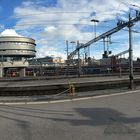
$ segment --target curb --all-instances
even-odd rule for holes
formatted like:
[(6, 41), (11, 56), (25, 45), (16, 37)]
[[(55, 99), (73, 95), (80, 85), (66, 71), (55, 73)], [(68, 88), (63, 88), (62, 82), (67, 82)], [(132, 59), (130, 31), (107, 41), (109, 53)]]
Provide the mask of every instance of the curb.
[(11, 100), (3, 101), (5, 100), (1, 101), (0, 100), (0, 105), (15, 105), (30, 104), (45, 104), (52, 103), (50, 104), (55, 103), (61, 103), (73, 101), (78, 101), (82, 100), (95, 99), (108, 97), (113, 96), (118, 96), (132, 93), (136, 93), (140, 92), (140, 89), (136, 90), (131, 90), (133, 91), (128, 90), (130, 91), (121, 92), (106, 94), (101, 94), (99, 95), (95, 94), (97, 95), (86, 96), (76, 97), (64, 99), (60, 98), (62, 99), (53, 100), (49, 100), (43, 101), (45, 100), (40, 101), (34, 100), (36, 101), (30, 100), (24, 100), (18, 101), (20, 100), (15, 101)]

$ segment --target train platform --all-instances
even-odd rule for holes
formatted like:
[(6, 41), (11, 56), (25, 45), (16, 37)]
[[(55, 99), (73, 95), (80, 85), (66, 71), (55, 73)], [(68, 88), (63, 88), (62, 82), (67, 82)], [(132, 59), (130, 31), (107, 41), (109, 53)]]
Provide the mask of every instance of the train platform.
[[(30, 78), (7, 78), (0, 80), (0, 87), (29, 87), (49, 85), (55, 85), (72, 84), (82, 83), (97, 82), (104, 82), (111, 81), (124, 80), (128, 79), (128, 76), (121, 76), (123, 77), (115, 76), (107, 76), (99, 77), (101, 76), (97, 77), (79, 77), (81, 78), (67, 77), (57, 78), (55, 76), (51, 77), (50, 77), (47, 79), (48, 78), (44, 79), (46, 78), (41, 79), (41, 77), (33, 78), (28, 79)], [(140, 76), (135, 77), (138, 78), (140, 78)]]
[[(129, 86), (129, 77), (127, 76), (121, 76), (123, 77), (115, 76), (106, 76), (104, 77), (86, 77), (76, 78), (72, 78), (54, 79), (44, 80), (38, 79), (34, 80), (30, 80), (24, 81), (26, 80), (18, 81), (1, 81), (0, 84), (0, 95), (3, 96), (11, 95), (10, 96), (15, 95), (19, 96), (38, 95), (50, 95), (60, 93), (64, 91), (69, 89), (70, 85), (73, 85), (75, 89), (76, 92), (80, 92), (97, 90), (110, 89), (116, 88), (127, 87)], [(140, 82), (140, 76), (135, 76), (134, 79), (135, 85), (138, 85)]]

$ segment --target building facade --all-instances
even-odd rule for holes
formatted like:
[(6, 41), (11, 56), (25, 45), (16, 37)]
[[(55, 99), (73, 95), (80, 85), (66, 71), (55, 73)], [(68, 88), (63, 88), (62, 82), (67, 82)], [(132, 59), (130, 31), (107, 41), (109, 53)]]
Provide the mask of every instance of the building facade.
[(63, 66), (65, 62), (63, 58), (61, 57), (57, 57), (45, 56), (47, 57), (40, 58), (36, 58), (28, 60), (30, 66), (36, 66), (47, 67), (62, 66)]
[[(16, 75), (24, 77), (25, 75), (25, 68), (29, 66), (29, 64), (27, 60), (29, 58), (35, 57), (35, 53), (36, 53), (35, 49), (36, 43), (35, 45), (35, 40), (34, 40), (30, 38), (18, 36), (0, 36), (0, 77), (9, 76), (16, 76)], [(11, 75), (12, 74), (14, 75)]]

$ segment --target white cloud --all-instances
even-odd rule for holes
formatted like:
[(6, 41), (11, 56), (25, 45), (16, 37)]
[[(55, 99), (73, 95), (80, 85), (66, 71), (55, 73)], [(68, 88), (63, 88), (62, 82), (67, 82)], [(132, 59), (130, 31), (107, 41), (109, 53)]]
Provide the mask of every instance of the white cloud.
[(55, 43), (56, 43), (54, 47), (54, 44), (52, 48), (50, 45), (50, 43), (49, 43), (44, 42), (44, 45), (42, 41), (42, 43), (42, 46), (37, 48), (37, 53), (38, 51), (37, 56), (37, 57), (52, 56), (60, 57), (60, 56), (64, 58), (66, 58), (66, 56), (64, 52), (63, 53), (58, 51), (59, 43), (58, 45), (56, 41)]
[[(89, 22), (92, 18), (96, 18), (100, 21), (109, 20), (114, 20), (119, 17), (120, 18), (124, 18), (126, 17), (126, 13), (129, 9), (127, 5), (127, 3), (131, 4), (140, 4), (139, 0), (127, 0), (126, 2), (122, 0), (66, 0), (57, 0), (57, 4), (56, 5), (52, 7), (46, 6), (46, 7), (42, 4), (40, 5), (39, 3), (43, 3), (43, 1), (39, 0), (41, 1), (33, 2), (34, 1), (23, 2), (21, 6), (16, 7), (14, 10), (14, 17), (17, 18), (17, 23), (15, 27), (15, 29), (19, 30), (21, 32), (25, 33), (25, 29), (26, 31), (26, 35), (30, 37), (35, 38), (37, 41), (37, 48), (39, 56), (43, 56), (48, 55), (52, 53), (52, 55), (58, 55), (65, 56), (64, 52), (65, 46), (65, 44), (58, 45), (56, 44), (59, 44), (60, 40), (63, 40), (63, 44), (66, 40), (74, 41), (72, 40), (79, 40), (82, 42), (87, 42), (87, 40), (90, 40), (93, 34), (91, 31), (91, 29), (85, 32), (81, 31), (88, 25), (93, 26), (93, 23)], [(96, 26), (100, 27), (100, 23)], [(123, 3), (125, 2), (126, 4)], [(101, 33), (96, 33), (99, 34)]]
[(17, 34), (15, 30), (11, 29), (5, 29), (0, 35), (1, 36), (22, 36), (18, 34)]
[(56, 29), (54, 26), (49, 26), (44, 29), (45, 31), (50, 33), (53, 32), (53, 34)]
[(134, 44), (133, 47), (133, 55), (134, 59), (139, 58), (140, 58), (140, 44)]

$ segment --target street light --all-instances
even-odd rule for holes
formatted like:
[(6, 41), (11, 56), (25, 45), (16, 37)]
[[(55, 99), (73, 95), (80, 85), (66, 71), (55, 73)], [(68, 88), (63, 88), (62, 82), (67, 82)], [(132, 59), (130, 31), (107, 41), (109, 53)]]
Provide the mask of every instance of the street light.
[(81, 68), (80, 57), (80, 47), (79, 49), (80, 45), (83, 45), (78, 42), (80, 41), (77, 41), (77, 45), (78, 57), (78, 76), (79, 78), (81, 74), (80, 70), (81, 72)]
[(66, 42), (66, 46), (67, 50), (66, 48), (67, 52), (67, 62), (66, 60), (67, 64), (67, 70), (66, 74), (68, 77), (69, 73), (69, 60), (68, 56), (69, 54), (69, 50), (68, 46), (69, 48), (68, 43), (69, 43), (67, 39)]
[[(69, 43), (74, 44), (76, 44), (76, 48), (78, 52), (78, 64), (77, 62), (78, 68), (78, 77), (80, 77), (80, 68), (81, 70), (80, 63), (80, 50), (79, 46), (83, 44), (78, 43), (80, 42), (79, 41), (75, 42), (77, 41), (72, 41)], [(69, 61), (67, 64), (67, 72), (69, 72)], [(68, 47), (68, 41), (66, 43), (67, 45), (67, 49)], [(69, 59), (66, 60), (71, 61)]]
[(92, 19), (91, 22), (94, 22), (94, 27), (95, 37), (96, 39), (96, 23), (100, 22), (98, 21), (100, 20)]
[(70, 65), (69, 52), (69, 43), (73, 44), (77, 43), (74, 41), (68, 42), (70, 41), (66, 40), (66, 45), (67, 57), (67, 68), (66, 72), (67, 70), (66, 75), (69, 76), (69, 69)]
[(38, 62), (39, 64), (39, 71), (37, 71), (37, 75), (38, 73), (41, 77), (43, 72), (42, 69), (42, 62), (38, 59), (36, 58), (35, 60), (38, 66)]
[[(96, 19), (93, 19), (89, 21), (94, 22), (94, 27), (93, 28), (95, 36), (94, 36), (96, 39), (96, 23), (98, 23), (100, 21)], [(90, 56), (90, 48), (88, 46), (89, 52), (89, 58)]]
[(139, 6), (135, 4), (129, 4), (134, 7), (140, 8), (140, 6)]

